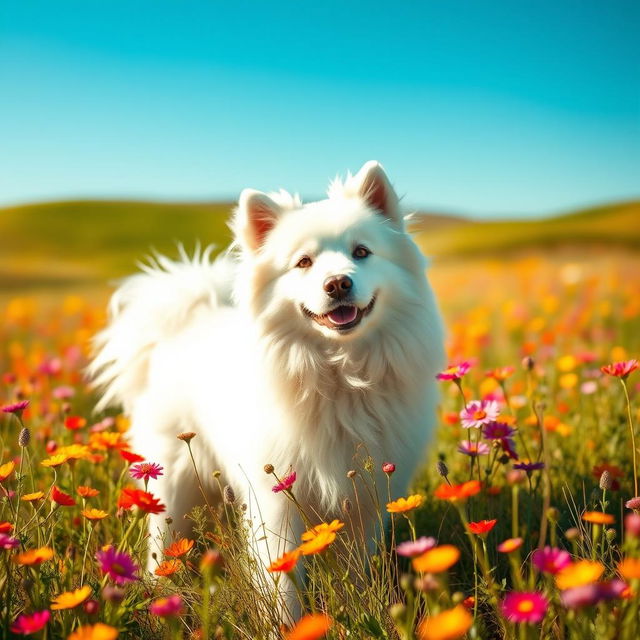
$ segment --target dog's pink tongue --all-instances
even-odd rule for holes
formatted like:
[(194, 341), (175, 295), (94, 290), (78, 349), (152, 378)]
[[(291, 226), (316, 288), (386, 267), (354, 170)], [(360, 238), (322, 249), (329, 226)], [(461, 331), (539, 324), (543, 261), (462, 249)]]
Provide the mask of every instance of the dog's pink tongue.
[(357, 307), (353, 306), (340, 306), (327, 314), (332, 323), (339, 325), (347, 324), (355, 320), (357, 315)]

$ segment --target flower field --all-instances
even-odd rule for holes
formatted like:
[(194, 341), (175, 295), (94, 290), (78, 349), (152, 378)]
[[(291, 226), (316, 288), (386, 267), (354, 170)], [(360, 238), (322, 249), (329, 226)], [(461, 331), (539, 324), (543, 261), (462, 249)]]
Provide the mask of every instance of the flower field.
[[(157, 461), (143, 459), (128, 445), (126, 416), (92, 413), (96, 397), (82, 379), (92, 336), (105, 322), (106, 293), (0, 298), (0, 626), (3, 638), (21, 637), (107, 640), (113, 638), (284, 638), (290, 640), (361, 638), (440, 640), (460, 638), (586, 638), (634, 640), (640, 636), (640, 505), (638, 448), (640, 323), (640, 259), (636, 255), (592, 250), (576, 256), (557, 251), (553, 255), (436, 264), (431, 275), (447, 322), (450, 367), (441, 373), (442, 397), (437, 434), (416, 483), (406, 495), (389, 495), (387, 487), (374, 486), (372, 470), (381, 467), (390, 477), (397, 461), (364, 459), (347, 470), (355, 491), (330, 521), (310, 523), (297, 549), (272, 562), (267, 574), (274, 583), (290, 574), (306, 614), (287, 626), (279, 625), (270, 591), (254, 589), (252, 577), (259, 569), (247, 558), (243, 507), (214, 469), (194, 468), (194, 473), (218, 480), (224, 502), (194, 510), (192, 537), (166, 539), (164, 551), (155, 553), (153, 574), (146, 567), (147, 514), (164, 512), (164, 506), (154, 495), (154, 483), (162, 482), (164, 471)], [(357, 510), (359, 491), (376, 493), (381, 521), (389, 520), (371, 555), (365, 541), (348, 542), (346, 524)], [(296, 481), (306, 470), (272, 469), (274, 489), (295, 507)], [(198, 446), (198, 434), (183, 434), (178, 446), (187, 461)]]

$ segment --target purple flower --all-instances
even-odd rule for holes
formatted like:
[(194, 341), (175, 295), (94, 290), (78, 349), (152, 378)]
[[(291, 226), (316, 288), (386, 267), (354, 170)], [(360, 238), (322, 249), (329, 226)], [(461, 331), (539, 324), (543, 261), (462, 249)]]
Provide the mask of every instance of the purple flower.
[(528, 473), (537, 470), (542, 470), (545, 466), (544, 462), (530, 462), (522, 461), (524, 462), (515, 463), (513, 466), (514, 469), (518, 469), (526, 471)]
[(136, 479), (143, 479), (147, 482), (149, 478), (156, 479), (161, 475), (163, 475), (163, 467), (156, 463), (142, 462), (131, 467), (130, 470), (131, 475)]
[(627, 586), (624, 582), (618, 579), (615, 579), (608, 582), (589, 584), (571, 588), (566, 590), (561, 593), (561, 600), (564, 607), (571, 609), (575, 609), (587, 606), (593, 606), (602, 601), (620, 598)]
[(277, 484), (272, 487), (272, 491), (275, 493), (281, 492), (285, 490), (289, 490), (293, 485), (296, 480), (296, 472), (294, 471), (286, 476)]
[(555, 575), (562, 569), (571, 563), (571, 557), (568, 552), (557, 548), (547, 546), (543, 549), (539, 549), (533, 552), (532, 557), (532, 563), (539, 571)]
[(464, 428), (480, 428), (484, 425), (496, 420), (499, 414), (499, 409), (497, 401), (489, 401), (484, 400), (480, 401), (471, 401), (460, 413), (461, 423)]
[(1, 408), (4, 413), (10, 413), (18, 415), (21, 415), (23, 411), (29, 404), (29, 399), (21, 401), (6, 405)]
[(485, 443), (480, 442), (476, 443), (469, 440), (465, 441), (462, 441), (458, 447), (458, 452), (467, 455), (471, 457), (476, 457), (480, 455), (487, 455), (490, 451), (490, 447)]
[(100, 570), (105, 574), (107, 574), (112, 581), (120, 585), (137, 580), (139, 576), (135, 575), (139, 568), (128, 554), (124, 552), (119, 552), (111, 545), (108, 549), (96, 552), (96, 558), (100, 566)]
[(538, 623), (544, 618), (548, 605), (548, 601), (543, 595), (536, 592), (510, 592), (505, 598), (502, 604), (502, 611), (505, 617), (512, 622), (523, 623)]
[(413, 541), (406, 541), (397, 545), (396, 550), (397, 554), (406, 557), (411, 557), (420, 555), (437, 545), (436, 538), (423, 536)]
[(483, 437), (490, 440), (500, 440), (506, 438), (510, 438), (517, 430), (506, 423), (497, 421), (493, 421), (484, 425), (483, 430)]
[(14, 549), (20, 546), (20, 541), (17, 539), (11, 536), (6, 533), (0, 533), (0, 549), (9, 550)]
[(515, 446), (515, 441), (511, 438), (504, 438), (499, 441), (504, 451), (508, 456), (510, 458), (514, 460), (518, 460), (517, 452)]

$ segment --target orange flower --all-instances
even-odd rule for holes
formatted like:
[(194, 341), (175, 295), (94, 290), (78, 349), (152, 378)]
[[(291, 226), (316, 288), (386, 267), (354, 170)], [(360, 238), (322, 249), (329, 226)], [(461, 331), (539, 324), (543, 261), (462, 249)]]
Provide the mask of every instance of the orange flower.
[(155, 569), (154, 574), (160, 576), (169, 576), (177, 572), (183, 566), (181, 561), (176, 558), (170, 560), (164, 561)]
[(23, 566), (29, 566), (38, 565), (53, 558), (53, 550), (47, 547), (40, 547), (42, 548), (33, 549), (17, 554), (14, 558), (14, 562)]
[(44, 493), (41, 491), (23, 495), (20, 499), (27, 502), (31, 502), (36, 501), (44, 497)]
[(498, 551), (502, 553), (510, 553), (518, 549), (522, 546), (523, 542), (523, 538), (512, 538), (504, 541), (497, 546)]
[(75, 499), (68, 494), (62, 491), (55, 486), (53, 486), (51, 493), (51, 500), (62, 506), (72, 506), (76, 505)]
[(458, 501), (463, 501), (472, 496), (480, 492), (481, 488), (481, 483), (477, 480), (473, 480), (457, 485), (441, 484), (436, 490), (434, 494), (437, 498), (448, 500), (453, 502)]
[(97, 496), (100, 492), (98, 490), (88, 486), (79, 486), (77, 489), (77, 493), (84, 498), (89, 498)]
[(77, 629), (68, 636), (67, 640), (115, 640), (118, 636), (118, 629), (102, 623), (97, 623), (94, 625), (85, 625)]
[(90, 450), (87, 445), (77, 444), (73, 444), (63, 447), (59, 447), (56, 452), (57, 455), (66, 455), (68, 459), (73, 460), (84, 459), (88, 459), (90, 455)]
[(634, 558), (625, 558), (619, 563), (618, 568), (619, 573), (625, 578), (629, 580), (634, 579), (640, 579), (640, 559)]
[(614, 515), (598, 512), (589, 511), (582, 514), (582, 520), (594, 524), (604, 525), (605, 524), (613, 524), (615, 520)]
[(307, 541), (311, 540), (321, 533), (324, 532), (337, 532), (344, 527), (344, 523), (336, 519), (335, 519), (330, 523), (322, 523), (306, 531), (300, 536), (303, 541)]
[(300, 619), (292, 629), (284, 635), (285, 640), (318, 640), (326, 635), (332, 624), (331, 618), (325, 614), (309, 614)]
[(74, 608), (86, 600), (90, 595), (92, 591), (91, 587), (87, 585), (73, 591), (63, 593), (54, 598), (51, 603), (51, 610), (61, 610)]
[(108, 512), (94, 508), (89, 509), (85, 509), (80, 512), (86, 518), (93, 521), (104, 519), (108, 516)]
[(287, 553), (271, 563), (267, 570), (270, 572), (290, 572), (296, 565), (301, 552), (297, 549)]
[(91, 434), (89, 438), (89, 445), (92, 449), (99, 450), (106, 450), (111, 449), (120, 450), (128, 447), (127, 443), (123, 440), (122, 433), (118, 432), (104, 431), (102, 432), (96, 432)]
[(458, 548), (452, 545), (441, 545), (427, 551), (421, 555), (413, 558), (412, 563), (414, 570), (429, 573), (439, 573), (447, 570), (457, 562), (460, 556), (460, 552)]
[(46, 459), (41, 461), (41, 465), (43, 466), (52, 468), (57, 467), (63, 464), (69, 460), (68, 456), (64, 454), (56, 454)]
[(9, 522), (4, 521), (6, 522), (0, 522), (0, 533), (8, 533), (12, 531), (13, 529), (13, 525)]
[(387, 511), (390, 513), (403, 513), (414, 509), (420, 506), (424, 500), (424, 497), (418, 494), (408, 496), (407, 498), (401, 497), (395, 501), (391, 502), (386, 505)]
[(0, 482), (1, 482), (8, 478), (15, 469), (15, 463), (12, 461), (10, 461), (0, 466)]
[(336, 538), (336, 532), (324, 531), (311, 540), (300, 545), (299, 550), (303, 555), (311, 555), (319, 553), (325, 550)]
[(471, 627), (473, 623), (473, 617), (461, 603), (452, 609), (447, 610), (435, 615), (426, 617), (419, 625), (418, 630), (418, 637), (422, 640), (454, 640), (465, 635)]
[(597, 581), (604, 571), (604, 566), (600, 563), (587, 560), (582, 560), (571, 564), (560, 570), (555, 577), (558, 588), (564, 590), (571, 588), (593, 583)]
[(182, 538), (173, 543), (167, 548), (163, 551), (166, 556), (174, 557), (176, 558), (186, 554), (191, 550), (194, 545), (194, 541), (184, 538)]

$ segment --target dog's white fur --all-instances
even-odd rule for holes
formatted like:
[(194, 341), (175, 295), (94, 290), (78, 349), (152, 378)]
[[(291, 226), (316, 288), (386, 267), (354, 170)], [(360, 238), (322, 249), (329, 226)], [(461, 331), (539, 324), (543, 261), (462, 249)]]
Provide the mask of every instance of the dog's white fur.
[[(97, 338), (97, 353), (89, 371), (105, 391), (99, 407), (120, 403), (131, 418), (132, 449), (165, 467), (165, 474), (151, 489), (164, 501), (177, 529), (184, 526), (183, 514), (201, 501), (191, 463), (176, 435), (187, 430), (198, 433), (192, 449), (209, 490), (212, 470), (220, 469), (240, 500), (246, 503), (254, 529), (253, 551), (263, 565), (298, 543), (302, 524), (287, 514), (287, 499), (270, 491), (275, 481), (262, 470), (268, 462), (283, 476), (290, 467), (298, 473), (294, 491), (302, 506), (321, 517), (339, 516), (342, 499), (352, 496), (352, 482), (346, 476), (359, 446), (373, 458), (379, 471), (381, 461), (393, 461), (398, 468), (392, 478), (394, 495), (401, 495), (422, 458), (433, 426), (437, 396), (434, 376), (443, 364), (443, 337), (440, 317), (425, 274), (426, 262), (406, 230), (396, 195), (379, 163), (369, 162), (354, 176), (332, 182), (327, 200), (302, 205), (297, 196), (243, 191), (232, 224), (237, 241), (230, 251), (211, 262), (207, 252), (174, 263), (162, 257), (140, 274), (127, 278), (111, 299), (111, 324)], [(323, 288), (326, 277), (347, 274), (353, 281), (353, 303), (364, 309), (375, 296), (374, 309), (347, 334), (317, 324), (303, 309), (321, 316), (335, 306)], [(373, 253), (362, 260), (352, 256), (356, 245), (365, 245)], [(164, 514), (151, 520), (152, 533), (165, 527)], [(365, 537), (370, 537), (374, 516), (365, 512)], [(304, 254), (313, 261), (308, 268), (295, 267)]]

